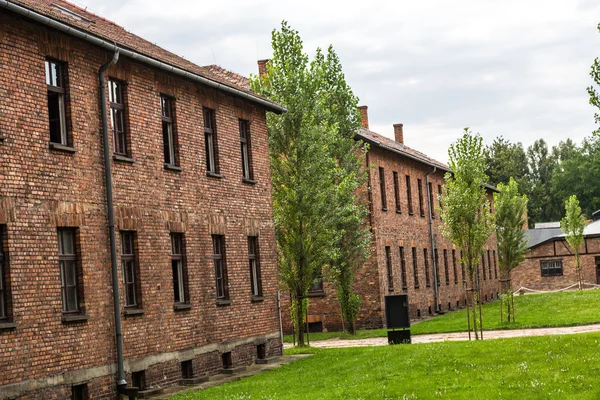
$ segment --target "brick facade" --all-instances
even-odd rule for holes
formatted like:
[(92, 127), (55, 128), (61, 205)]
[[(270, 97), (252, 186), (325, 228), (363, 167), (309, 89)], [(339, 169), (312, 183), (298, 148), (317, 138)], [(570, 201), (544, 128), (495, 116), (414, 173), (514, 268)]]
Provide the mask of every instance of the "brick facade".
[[(526, 253), (526, 260), (511, 272), (511, 281), (512, 287), (515, 291), (522, 287), (540, 291), (564, 289), (578, 283), (575, 259), (570, 247), (563, 238), (554, 238), (533, 247)], [(600, 285), (600, 237), (585, 237), (585, 242), (581, 252), (582, 274), (584, 283), (596, 285)], [(553, 276), (542, 276), (541, 264), (547, 261), (560, 261), (562, 265), (562, 274)], [(573, 289), (577, 289), (576, 285)]]
[[(364, 125), (357, 138), (371, 142), (367, 160), (370, 166), (368, 187), (371, 213), (369, 219), (373, 235), (371, 247), (372, 255), (356, 275), (355, 289), (363, 301), (357, 324), (358, 329), (371, 329), (385, 327), (385, 312), (384, 299), (387, 294), (408, 294), (410, 316), (414, 319), (435, 314), (433, 265), (429, 229), (429, 214), (426, 181), (431, 184), (433, 195), (433, 212), (432, 227), (438, 255), (439, 297), (439, 308), (443, 312), (464, 306), (465, 298), (462, 270), (459, 262), (460, 252), (443, 237), (439, 229), (441, 224), (438, 208), (438, 194), (448, 167), (399, 143), (368, 130), (367, 107), (360, 107)], [(335, 297), (335, 287), (325, 282), (324, 292), (311, 294), (308, 316), (309, 323), (320, 323), (324, 330), (333, 331), (342, 329), (339, 304)], [(494, 233), (485, 247), (485, 274), (480, 263), (481, 301), (489, 301), (496, 298), (498, 290), (497, 244)], [(391, 257), (392, 287), (388, 283), (386, 247), (389, 247)], [(401, 246), (403, 251), (407, 285), (403, 286), (400, 251)], [(386, 209), (383, 208), (380, 176), (384, 176)], [(284, 330), (289, 332), (292, 328), (287, 312), (284, 316)], [(424, 250), (428, 255), (429, 285), (425, 271)], [(409, 208), (407, 176), (410, 180), (412, 212)], [(394, 172), (397, 177), (399, 208), (396, 204)], [(413, 262), (413, 247), (416, 257), (417, 285), (415, 281)], [(404, 136), (399, 134), (403, 125), (396, 124), (397, 138), (404, 140)], [(456, 276), (453, 264), (453, 251), (456, 259)], [(491, 203), (494, 199), (490, 190), (488, 197)], [(446, 276), (445, 253), (448, 271)], [(421, 188), (419, 196), (419, 180)], [(393, 149), (400, 149), (400, 153)]]
[[(144, 370), (148, 387), (168, 387), (181, 380), (181, 361), (193, 360), (194, 375), (214, 373), (222, 367), (220, 353), (231, 351), (235, 366), (253, 363), (257, 345), (266, 343), (268, 356), (281, 354), (277, 300), (278, 290), (265, 107), (122, 57), (106, 76), (125, 82), (125, 117), (131, 160), (113, 160), (112, 165), (117, 238), (119, 244), (119, 231), (134, 231), (140, 313), (125, 313), (123, 271), (119, 268), (125, 366), (127, 373)], [(112, 58), (112, 53), (0, 9), (0, 138), (0, 208), (0, 222), (6, 259), (5, 277), (9, 295), (9, 319), (0, 321), (0, 398), (45, 399), (70, 399), (72, 385), (86, 383), (89, 397), (108, 400), (116, 397), (116, 357), (110, 258), (98, 83), (98, 68)], [(50, 148), (47, 88), (43, 64), (48, 57), (65, 65), (66, 107), (69, 146)], [(78, 317), (65, 322), (61, 292), (57, 228), (75, 228), (80, 311)], [(188, 303), (178, 311), (174, 308), (170, 233), (184, 234)], [(160, 94), (173, 96), (179, 169), (168, 169), (164, 166)], [(211, 235), (224, 235), (230, 303), (217, 305)], [(220, 177), (207, 176), (202, 107), (215, 109)], [(252, 298), (248, 260), (248, 236), (258, 236), (263, 298)], [(253, 182), (242, 182), (239, 119), (250, 121)]]

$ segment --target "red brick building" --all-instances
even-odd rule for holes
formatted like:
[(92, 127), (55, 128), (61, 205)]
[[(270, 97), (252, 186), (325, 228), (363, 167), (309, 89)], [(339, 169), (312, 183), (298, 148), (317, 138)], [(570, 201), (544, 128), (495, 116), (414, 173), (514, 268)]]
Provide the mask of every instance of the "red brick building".
[[(369, 220), (373, 235), (370, 258), (356, 276), (355, 288), (363, 302), (357, 324), (357, 328), (379, 328), (385, 325), (384, 298), (387, 294), (408, 294), (410, 315), (413, 319), (462, 307), (465, 301), (464, 274), (459, 262), (460, 252), (441, 235), (438, 196), (444, 183), (444, 174), (450, 170), (447, 166), (405, 145), (402, 124), (394, 124), (395, 141), (369, 130), (367, 106), (361, 107), (362, 127), (355, 137), (370, 144), (366, 162), (372, 167), (369, 171), (368, 190), (371, 214)], [(326, 283), (322, 286), (316, 285), (310, 293), (311, 297), (308, 314), (308, 321), (311, 329), (338, 330), (342, 329), (339, 305), (335, 297), (335, 288)], [(479, 274), (482, 300), (487, 301), (496, 298), (498, 287), (497, 244), (494, 234), (487, 244), (480, 263)], [(491, 187), (488, 198), (493, 201)], [(286, 320), (286, 330), (292, 329)]]
[[(527, 233), (529, 241), (529, 249), (525, 256), (526, 260), (511, 272), (511, 283), (514, 290), (520, 289), (524, 292), (531, 290), (540, 291), (564, 289), (569, 288), (578, 289), (578, 281), (575, 258), (572, 249), (565, 240), (565, 236), (560, 230), (560, 225), (557, 221), (552, 228), (547, 226), (551, 223), (536, 224), (535, 229), (529, 229)], [(584, 243), (580, 252), (584, 287), (588, 288), (600, 284), (600, 219), (588, 224), (584, 230)]]
[[(237, 84), (234, 75), (213, 67), (199, 67), (134, 35), (115, 24), (61, 0), (1, 0), (0, 13), (0, 398), (30, 399), (113, 399), (123, 374), (128, 386), (162, 388), (218, 372), (225, 366), (242, 366), (263, 358), (281, 354), (277, 294), (278, 288), (265, 112), (284, 112), (283, 108)], [(119, 293), (115, 314), (113, 278)], [(111, 242), (111, 217), (114, 221), (114, 246)], [(98, 101), (103, 92), (106, 102)]]

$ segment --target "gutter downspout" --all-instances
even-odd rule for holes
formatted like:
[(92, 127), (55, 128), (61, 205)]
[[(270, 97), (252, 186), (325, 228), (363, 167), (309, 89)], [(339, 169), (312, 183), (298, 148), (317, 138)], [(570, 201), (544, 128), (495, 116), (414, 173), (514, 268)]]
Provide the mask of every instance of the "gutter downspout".
[(433, 232), (432, 220), (433, 218), (432, 209), (433, 205), (431, 201), (432, 197), (432, 193), (430, 191), (430, 187), (428, 178), (430, 174), (436, 173), (437, 167), (438, 166), (434, 166), (432, 171), (425, 174), (425, 185), (427, 189), (427, 196), (429, 215), (429, 231), (431, 251), (431, 256), (433, 268), (434, 288), (434, 292), (435, 312), (438, 313), (440, 312), (439, 305), (439, 296), (437, 262), (434, 252), (435, 246), (435, 236)]
[(117, 63), (119, 59), (119, 49), (114, 52), (113, 58), (107, 63), (101, 66), (99, 70), (100, 107), (101, 112), (104, 154), (105, 178), (110, 243), (112, 274), (113, 297), (117, 354), (118, 376), (117, 388), (119, 393), (123, 393), (127, 384), (124, 374), (124, 366), (120, 307), (119, 280), (117, 264), (117, 256), (115, 230), (115, 223), (113, 199), (113, 194), (110, 151), (108, 129), (106, 99), (106, 89), (105, 74), (107, 69)]

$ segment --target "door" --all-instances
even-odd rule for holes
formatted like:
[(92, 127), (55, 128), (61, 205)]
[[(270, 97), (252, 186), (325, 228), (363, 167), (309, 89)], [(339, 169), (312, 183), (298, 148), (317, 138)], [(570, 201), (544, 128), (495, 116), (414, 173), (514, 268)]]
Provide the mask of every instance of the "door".
[(600, 285), (600, 257), (596, 256), (598, 257), (595, 257), (596, 271), (597, 284)]

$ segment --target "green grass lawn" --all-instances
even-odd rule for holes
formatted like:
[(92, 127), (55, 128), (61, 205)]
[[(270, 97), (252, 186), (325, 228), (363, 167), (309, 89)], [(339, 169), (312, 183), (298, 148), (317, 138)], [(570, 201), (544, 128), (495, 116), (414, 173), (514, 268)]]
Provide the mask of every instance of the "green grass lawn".
[(476, 399), (600, 399), (600, 333), (589, 334), (519, 338), (470, 342), (444, 342), (440, 343), (335, 349), (291, 349), (296, 353), (301, 351), (315, 353), (309, 357), (270, 371), (204, 391), (182, 394), (172, 398), (177, 400), (206, 399), (231, 400), (268, 399)]
[[(579, 291), (515, 296), (516, 322), (500, 322), (499, 301), (491, 302), (483, 305), (483, 330), (512, 329), (569, 326), (600, 323), (600, 290)], [(463, 309), (416, 323), (411, 326), (411, 333), (415, 335), (431, 333), (439, 333), (467, 331), (466, 310)], [(387, 336), (387, 330), (383, 329), (358, 331), (356, 336), (349, 336), (336, 332), (310, 333), (310, 340), (322, 340), (340, 337), (350, 339)], [(292, 337), (288, 335), (283, 338), (285, 342), (292, 343)]]

